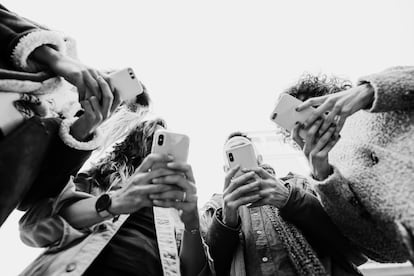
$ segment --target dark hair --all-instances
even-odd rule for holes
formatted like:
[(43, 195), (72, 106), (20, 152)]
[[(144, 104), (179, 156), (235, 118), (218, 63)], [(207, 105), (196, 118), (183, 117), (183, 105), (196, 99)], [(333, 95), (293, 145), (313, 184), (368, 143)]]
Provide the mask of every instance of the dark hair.
[(238, 131), (234, 131), (236, 132), (233, 132), (227, 137), (226, 142), (230, 140), (231, 138), (236, 137), (243, 137), (249, 140), (250, 142), (251, 140), (250, 136), (249, 138), (245, 133)]
[(348, 80), (334, 76), (329, 77), (325, 74), (313, 75), (308, 73), (304, 73), (299, 79), (296, 84), (283, 91), (283, 93), (289, 94), (302, 101), (304, 101), (310, 98), (315, 97), (331, 94), (342, 91), (348, 89), (352, 87), (352, 83)]
[(113, 147), (113, 150), (100, 160), (90, 169), (84, 173), (82, 173), (82, 177), (88, 176), (86, 177), (94, 182), (101, 190), (106, 191), (114, 182), (118, 183), (134, 173), (136, 169), (142, 162), (145, 157), (150, 153), (152, 144), (153, 136), (157, 126), (161, 126), (166, 127), (166, 123), (161, 119), (153, 119), (155, 120), (144, 121), (137, 125), (135, 129), (130, 132), (124, 140)]

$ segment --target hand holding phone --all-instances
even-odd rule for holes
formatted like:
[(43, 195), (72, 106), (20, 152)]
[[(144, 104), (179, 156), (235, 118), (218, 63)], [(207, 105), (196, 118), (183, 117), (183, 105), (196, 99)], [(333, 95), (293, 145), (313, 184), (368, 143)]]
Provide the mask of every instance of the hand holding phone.
[(122, 101), (130, 100), (141, 94), (144, 90), (142, 85), (136, 77), (132, 68), (126, 68), (112, 73), (108, 76), (111, 86), (118, 91)]
[[(288, 94), (285, 94), (280, 97), (271, 115), (271, 120), (283, 128), (290, 132), (295, 126), (297, 122), (300, 123), (304, 123), (307, 118), (316, 112), (314, 107), (309, 107), (301, 111), (296, 111), (296, 109), (299, 105), (303, 103), (303, 102), (296, 98)], [(304, 139), (304, 134), (303, 130), (299, 130), (299, 135)]]

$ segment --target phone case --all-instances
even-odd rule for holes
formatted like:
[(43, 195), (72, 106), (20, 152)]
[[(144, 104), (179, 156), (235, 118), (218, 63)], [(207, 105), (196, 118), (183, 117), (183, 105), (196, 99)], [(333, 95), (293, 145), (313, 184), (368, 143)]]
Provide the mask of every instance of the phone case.
[[(277, 103), (271, 115), (271, 120), (286, 130), (291, 131), (294, 127), (297, 122), (303, 123), (308, 117), (314, 113), (314, 108), (310, 107), (306, 109), (298, 112), (294, 109), (298, 106), (303, 102), (288, 94), (283, 94)], [(299, 132), (299, 133), (303, 138), (303, 133)]]
[(253, 145), (250, 143), (232, 148), (226, 150), (226, 155), (228, 162), (230, 168), (234, 168), (235, 166), (240, 165), (240, 169), (235, 175), (236, 177), (242, 174), (241, 169), (251, 169), (256, 168), (258, 167), (258, 163), (256, 155), (254, 149)]
[(176, 133), (165, 130), (159, 130), (155, 132), (151, 152), (153, 153), (166, 154), (174, 156), (174, 161), (183, 162), (187, 162), (189, 150), (189, 137), (184, 134)]
[(134, 98), (139, 94), (143, 93), (143, 88), (140, 82), (136, 77), (132, 69), (133, 68), (126, 68), (119, 71), (113, 73), (109, 75), (109, 80), (111, 84), (119, 93), (122, 100), (129, 100)]

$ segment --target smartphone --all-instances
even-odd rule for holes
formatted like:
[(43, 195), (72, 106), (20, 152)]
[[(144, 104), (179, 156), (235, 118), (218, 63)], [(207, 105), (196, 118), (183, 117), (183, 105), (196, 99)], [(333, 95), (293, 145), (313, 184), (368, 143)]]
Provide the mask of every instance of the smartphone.
[[(280, 98), (276, 104), (275, 108), (271, 114), (271, 120), (283, 128), (290, 132), (295, 126), (296, 122), (304, 123), (306, 119), (310, 116), (315, 113), (315, 108), (311, 107), (305, 109), (299, 112), (295, 110), (299, 105), (303, 103), (303, 102), (296, 98), (288, 94), (283, 94)], [(299, 130), (299, 135), (304, 139), (304, 132)]]
[[(189, 137), (184, 134), (176, 133), (163, 129), (155, 131), (151, 151), (153, 153), (166, 154), (174, 156), (174, 161), (181, 162), (187, 162), (189, 151)], [(154, 165), (153, 169), (161, 167), (159, 165)]]
[(141, 94), (144, 90), (142, 84), (137, 78), (132, 68), (126, 68), (109, 74), (109, 81), (113, 88), (117, 90), (120, 95), (122, 101), (130, 100)]
[(249, 143), (231, 148), (225, 150), (225, 152), (228, 162), (230, 168), (234, 168), (235, 166), (240, 165), (240, 168), (236, 174), (235, 173), (235, 177), (239, 176), (244, 173), (240, 171), (242, 170), (241, 169), (253, 169), (258, 167), (258, 163), (253, 144)]

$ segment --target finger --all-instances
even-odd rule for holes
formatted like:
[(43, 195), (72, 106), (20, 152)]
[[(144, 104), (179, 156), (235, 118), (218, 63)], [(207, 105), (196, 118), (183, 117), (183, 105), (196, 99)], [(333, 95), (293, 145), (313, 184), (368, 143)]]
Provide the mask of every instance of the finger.
[(121, 97), (118, 91), (115, 89), (116, 90), (112, 90), (113, 94), (113, 102), (111, 108), (111, 113), (112, 113), (120, 106), (122, 102)]
[(318, 106), (324, 102), (326, 98), (326, 96), (319, 96), (321, 97), (316, 97), (310, 98), (299, 105), (295, 110), (298, 112), (299, 112), (306, 109), (310, 107), (317, 106)]
[(264, 179), (275, 178), (272, 175), (262, 168), (260, 167), (252, 169), (248, 170), (256, 173), (254, 174), (257, 174), (260, 178)]
[[(156, 183), (154, 182), (156, 179), (167, 176), (172, 175), (176, 175), (176, 172), (175, 172), (164, 167), (162, 167), (149, 171), (150, 172), (146, 173), (145, 178), (146, 179), (152, 183), (157, 184), (161, 183), (162, 182)], [(166, 182), (165, 184), (167, 184)]]
[(315, 123), (311, 125), (307, 132), (305, 140), (305, 144), (307, 148), (311, 147), (313, 148), (316, 137), (316, 133), (317, 134), (319, 129), (322, 124), (322, 119), (318, 119)]
[(240, 168), (240, 166), (239, 165), (235, 166), (236, 167), (230, 169), (227, 173), (225, 177), (225, 182), (224, 189), (227, 189), (232, 179), (239, 170)]
[(321, 105), (316, 108), (312, 114), (312, 115), (309, 116), (303, 124), (305, 129), (309, 127), (319, 118), (324, 118), (325, 114), (325, 112), (330, 111), (334, 104), (335, 103), (331, 100), (327, 99)]
[(252, 203), (252, 204), (247, 207), (249, 208), (259, 207), (265, 205), (266, 205), (265, 199), (259, 199), (261, 200), (257, 200), (257, 201)]
[(254, 195), (248, 196), (240, 198), (234, 201), (234, 205), (239, 207), (240, 206), (241, 206), (252, 203), (259, 201), (262, 197), (260, 195), (256, 194)]
[(86, 93), (89, 93), (90, 97), (93, 96), (97, 97), (98, 101), (100, 101), (101, 97), (100, 93), (99, 86), (96, 80), (89, 71), (86, 71), (83, 75), (85, 81), (86, 87)]
[(107, 82), (100, 76), (98, 76), (97, 80), (102, 93), (102, 106), (101, 110), (103, 117), (104, 120), (110, 116), (110, 112), (113, 101), (113, 97), (114, 98), (111, 90)]
[(254, 172), (248, 172), (238, 177), (233, 179), (230, 183), (228, 187), (227, 192), (230, 193), (236, 189), (238, 187), (242, 185), (247, 184), (249, 180), (254, 179), (255, 179), (256, 175), (256, 173)]
[(249, 193), (257, 192), (255, 193), (256, 195), (258, 190), (259, 191), (261, 186), (261, 182), (259, 181), (254, 181), (254, 182), (241, 186), (237, 188), (232, 192), (229, 195), (229, 199), (237, 199), (241, 197), (245, 196)]
[(334, 136), (334, 138), (329, 141), (322, 150), (321, 152), (322, 154), (326, 154), (327, 155), (337, 143), (340, 139), (341, 138), (340, 135), (336, 135), (338, 136)]
[(324, 119), (324, 121), (319, 131), (319, 135), (322, 135), (322, 133), (325, 133), (330, 126), (331, 124), (335, 123), (335, 119), (337, 115), (341, 112), (341, 108), (342, 109), (340, 105), (335, 105), (332, 109)]
[(194, 204), (192, 203), (187, 202), (183, 202), (168, 200), (154, 200), (152, 201), (154, 205), (154, 206), (168, 208), (174, 208), (178, 210), (182, 210), (183, 209), (189, 204)]
[(101, 112), (100, 105), (98, 99), (94, 96), (93, 96), (89, 98), (89, 102), (90, 102), (94, 112), (95, 116), (95, 122), (100, 123), (98, 122), (102, 122), (103, 118), (103, 116)]
[(149, 185), (144, 185), (138, 186), (137, 185), (136, 190), (143, 194), (148, 194), (146, 195), (162, 193), (167, 192), (172, 189), (172, 187), (168, 185), (158, 184), (151, 184)]
[(164, 154), (158, 154), (152, 153), (146, 157), (138, 168), (137, 171), (140, 172), (146, 172), (151, 169), (154, 164), (157, 163), (167, 163), (173, 161), (174, 158), (172, 156)]
[(297, 122), (291, 132), (291, 136), (294, 141), (298, 144), (301, 149), (303, 149), (304, 144), (303, 140), (300, 136), (299, 134), (299, 130), (300, 130), (302, 126), (303, 125), (298, 122)]
[(183, 172), (187, 179), (192, 182), (195, 183), (194, 175), (193, 174), (192, 167), (188, 164), (180, 162), (171, 162), (167, 164), (167, 167), (171, 169)]
[(313, 149), (314, 152), (319, 152), (324, 148), (334, 135), (336, 127), (335, 126), (331, 126), (318, 140), (314, 148)]
[(347, 118), (347, 116), (340, 116), (340, 118), (338, 122), (337, 121), (336, 132), (336, 136), (338, 136), (343, 127), (345, 122)]
[(77, 87), (78, 95), (79, 95), (78, 99), (80, 103), (81, 102), (85, 100), (86, 93), (85, 89), (81, 87)]
[(89, 116), (95, 116), (94, 111), (92, 107), (90, 102), (87, 100), (79, 102), (84, 110), (84, 114), (87, 114)]
[(160, 183), (164, 184), (175, 185), (179, 187), (184, 190), (190, 189), (189, 188), (189, 181), (186, 180), (183, 175), (180, 175), (175, 173), (175, 174), (168, 175), (164, 176), (158, 177), (152, 180), (152, 182), (157, 184)]

